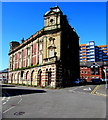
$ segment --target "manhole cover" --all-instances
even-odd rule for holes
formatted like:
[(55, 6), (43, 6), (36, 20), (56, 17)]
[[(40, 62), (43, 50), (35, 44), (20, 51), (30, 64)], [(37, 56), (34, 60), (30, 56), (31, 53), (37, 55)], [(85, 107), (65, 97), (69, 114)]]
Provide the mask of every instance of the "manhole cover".
[(25, 112), (15, 112), (14, 115), (16, 115), (16, 116), (25, 114)]

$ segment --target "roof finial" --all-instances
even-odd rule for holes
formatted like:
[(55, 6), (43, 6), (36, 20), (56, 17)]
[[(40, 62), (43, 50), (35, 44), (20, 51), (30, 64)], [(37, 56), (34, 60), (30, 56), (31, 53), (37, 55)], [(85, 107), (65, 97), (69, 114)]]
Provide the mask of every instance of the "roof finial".
[(21, 40), (22, 44), (24, 42), (24, 38), (22, 38)]

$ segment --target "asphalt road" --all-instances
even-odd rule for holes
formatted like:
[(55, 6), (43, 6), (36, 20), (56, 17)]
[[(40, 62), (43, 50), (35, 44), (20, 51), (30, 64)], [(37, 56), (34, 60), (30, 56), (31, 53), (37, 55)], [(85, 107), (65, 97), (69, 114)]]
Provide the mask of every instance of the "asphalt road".
[(89, 85), (85, 86), (79, 86), (61, 89), (42, 89), (23, 87), (16, 87), (4, 86), (2, 92), (3, 90), (2, 105), (2, 117), (5, 118), (105, 118), (106, 116), (106, 97), (92, 94), (91, 93), (94, 89), (97, 86), (95, 85)]

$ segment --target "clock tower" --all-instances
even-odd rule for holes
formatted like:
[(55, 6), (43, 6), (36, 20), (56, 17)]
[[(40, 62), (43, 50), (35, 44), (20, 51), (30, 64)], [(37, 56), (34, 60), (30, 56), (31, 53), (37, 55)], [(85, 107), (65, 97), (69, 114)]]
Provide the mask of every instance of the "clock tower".
[(44, 30), (51, 30), (55, 29), (60, 28), (60, 18), (63, 13), (62, 12), (58, 6), (50, 8), (50, 11), (46, 12), (44, 16)]

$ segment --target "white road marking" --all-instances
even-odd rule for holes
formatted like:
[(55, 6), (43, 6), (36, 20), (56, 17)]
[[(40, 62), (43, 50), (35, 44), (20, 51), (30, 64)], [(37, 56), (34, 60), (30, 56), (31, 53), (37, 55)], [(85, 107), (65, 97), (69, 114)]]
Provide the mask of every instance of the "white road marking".
[(8, 112), (10, 110), (16, 106), (13, 106), (3, 112), (4, 113)]
[(6, 100), (6, 97), (3, 97), (2, 102), (3, 100), (7, 101), (3, 103), (3, 105), (7, 103), (9, 101), (10, 97), (9, 96)]
[[(3, 114), (7, 112), (13, 108), (17, 106), (13, 106), (3, 112)], [(21, 95), (18, 96), (21, 98), (17, 104), (19, 104), (22, 100)], [(9, 96), (7, 99), (7, 102), (10, 98)], [(6, 104), (6, 102), (2, 103), (5, 104)]]
[(91, 90), (90, 86), (89, 88), (84, 88), (83, 90), (87, 91), (91, 91)]
[(79, 86), (81, 87), (77, 87), (73, 89), (72, 89), (68, 91), (75, 92), (76, 89), (84, 87), (85, 86)]
[(9, 100), (10, 98), (11, 97), (6, 98)]
[(7, 103), (5, 102), (4, 102), (3, 105)]
[(22, 97), (18, 103), (18, 104), (22, 101)]
[(2, 101), (5, 100), (6, 97), (4, 97), (3, 96)]

